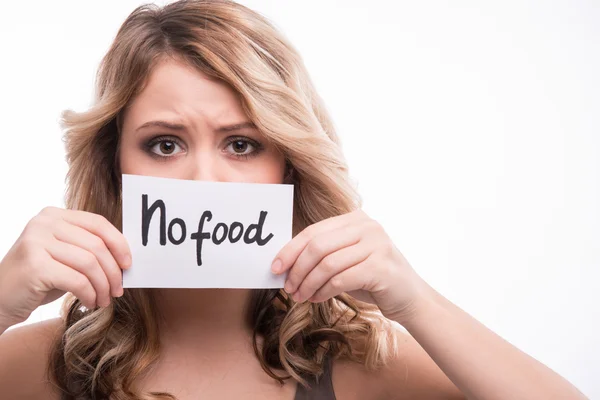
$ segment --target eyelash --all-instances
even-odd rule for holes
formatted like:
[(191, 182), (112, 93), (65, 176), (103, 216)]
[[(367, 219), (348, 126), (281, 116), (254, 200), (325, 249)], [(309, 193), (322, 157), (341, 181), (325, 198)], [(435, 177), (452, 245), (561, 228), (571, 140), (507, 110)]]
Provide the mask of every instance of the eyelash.
[[(247, 137), (241, 136), (235, 136), (227, 138), (226, 147), (236, 142), (245, 142), (251, 145), (254, 149), (251, 153), (245, 154), (230, 153), (237, 159), (242, 159), (246, 160), (249, 158), (257, 156), (264, 148), (261, 143)], [(151, 139), (145, 146), (148, 154), (160, 160), (164, 161), (174, 156), (166, 156), (158, 154), (151, 150), (154, 146), (163, 142), (171, 142), (176, 144), (181, 147), (184, 147), (179, 138), (171, 136), (159, 136)]]

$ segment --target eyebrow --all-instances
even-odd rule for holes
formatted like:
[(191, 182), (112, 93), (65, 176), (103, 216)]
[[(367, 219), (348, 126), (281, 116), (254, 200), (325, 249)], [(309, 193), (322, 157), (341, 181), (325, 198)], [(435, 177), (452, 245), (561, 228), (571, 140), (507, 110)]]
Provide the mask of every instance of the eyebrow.
[[(154, 121), (150, 121), (143, 124), (135, 130), (138, 131), (144, 128), (151, 127), (160, 127), (178, 131), (182, 131), (186, 129), (185, 125), (172, 123), (165, 121), (158, 120)], [(220, 133), (236, 131), (246, 128), (258, 129), (253, 122), (247, 121), (240, 123), (225, 125), (218, 128), (214, 131)]]

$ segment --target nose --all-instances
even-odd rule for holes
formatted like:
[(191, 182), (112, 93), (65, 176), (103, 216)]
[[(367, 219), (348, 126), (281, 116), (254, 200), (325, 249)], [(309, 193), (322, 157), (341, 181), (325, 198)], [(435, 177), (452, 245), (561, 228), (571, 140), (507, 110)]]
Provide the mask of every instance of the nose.
[(195, 154), (189, 170), (189, 179), (201, 181), (211, 181), (216, 182), (221, 181), (221, 177), (219, 176), (218, 159), (215, 155), (208, 151), (202, 151)]

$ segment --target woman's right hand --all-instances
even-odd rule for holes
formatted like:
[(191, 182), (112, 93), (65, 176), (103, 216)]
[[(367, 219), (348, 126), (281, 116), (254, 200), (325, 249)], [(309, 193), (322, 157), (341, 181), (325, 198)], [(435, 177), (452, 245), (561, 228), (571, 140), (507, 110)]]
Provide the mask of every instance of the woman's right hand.
[(112, 297), (122, 296), (122, 270), (131, 267), (131, 254), (128, 243), (122, 233), (105, 218), (94, 213), (50, 207), (46, 207), (40, 213), (30, 220), (20, 236), (0, 263), (0, 325), (12, 325), (25, 321), (37, 307), (57, 299), (67, 292), (73, 293), (86, 308), (105, 307), (109, 305)]

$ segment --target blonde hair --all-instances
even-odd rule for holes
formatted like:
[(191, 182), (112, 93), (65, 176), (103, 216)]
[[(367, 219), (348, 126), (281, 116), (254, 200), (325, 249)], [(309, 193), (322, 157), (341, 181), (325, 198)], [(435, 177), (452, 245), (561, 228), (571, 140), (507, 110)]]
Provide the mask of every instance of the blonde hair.
[[(134, 96), (142, 89), (153, 66), (166, 56), (182, 60), (207, 75), (228, 84), (239, 94), (245, 113), (267, 139), (282, 151), (293, 171), (290, 180), (294, 185), (293, 235), (321, 220), (360, 208), (361, 201), (349, 178), (347, 166), (332, 122), (321, 99), (316, 92), (299, 54), (268, 20), (259, 14), (233, 1), (217, 0), (184, 1), (163, 6), (143, 5), (134, 10), (123, 23), (98, 70), (96, 99), (91, 109), (80, 113), (65, 110), (63, 117), (68, 165), (66, 207), (101, 214), (121, 230), (121, 184), (117, 153), (121, 113)], [(374, 369), (396, 350), (393, 335), (376, 307), (357, 301), (345, 294), (318, 304), (294, 302), (282, 289), (255, 290), (249, 307), (248, 322), (254, 331), (254, 350), (265, 372), (281, 382), (289, 377), (306, 386), (308, 377), (321, 375), (325, 357), (347, 357)], [(109, 307), (88, 310), (70, 293), (63, 306), (64, 333), (53, 347), (48, 373), (67, 399), (91, 398), (138, 399), (174, 398), (167, 393), (135, 393), (134, 382), (157, 361), (160, 346), (155, 301), (148, 289), (127, 289), (122, 297), (114, 299)], [(285, 370), (286, 376), (274, 373), (276, 369)]]

